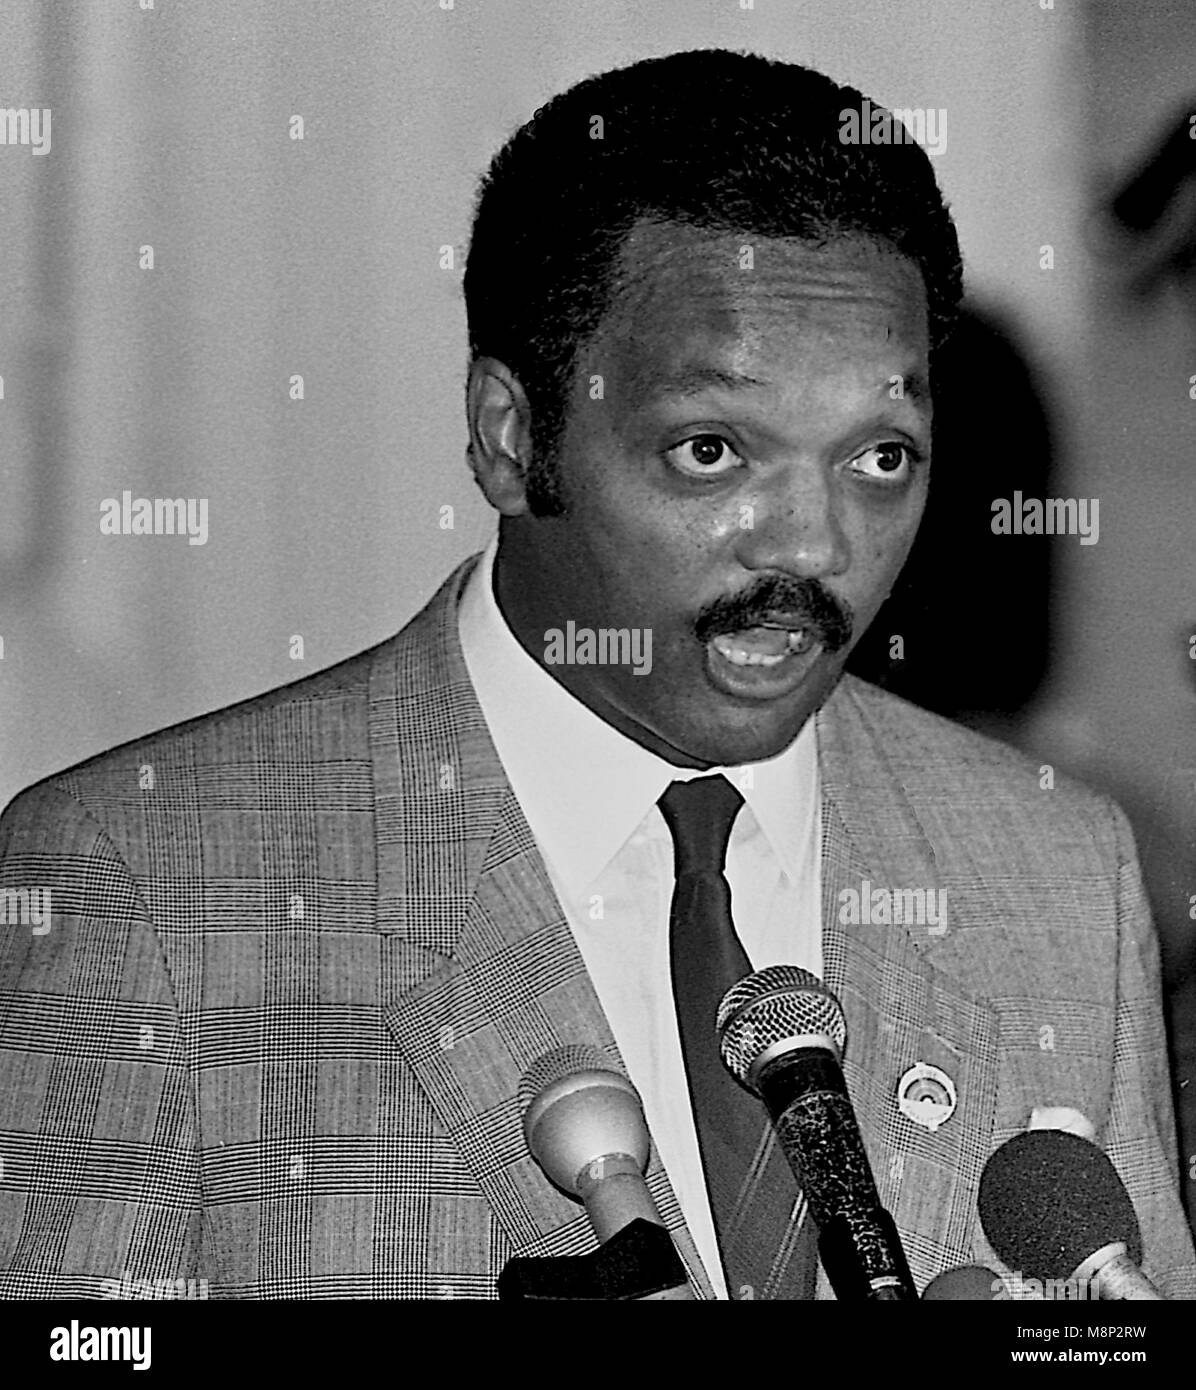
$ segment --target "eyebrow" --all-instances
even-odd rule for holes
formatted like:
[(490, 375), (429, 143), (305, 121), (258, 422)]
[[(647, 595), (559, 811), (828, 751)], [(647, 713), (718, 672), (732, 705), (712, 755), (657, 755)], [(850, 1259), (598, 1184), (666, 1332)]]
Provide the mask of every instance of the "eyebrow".
[[(652, 380), (644, 397), (646, 404), (664, 397), (683, 398), (700, 394), (711, 387), (733, 392), (740, 392), (768, 386), (772, 384), (745, 374), (710, 366), (691, 365), (683, 368), (672, 374)], [(901, 376), (903, 398), (920, 406), (929, 405), (930, 391), (926, 379), (917, 372), (905, 374), (894, 373), (877, 385), (877, 395), (887, 395), (891, 388), (892, 376)]]
[(714, 387), (730, 391), (739, 391), (766, 387), (769, 383), (744, 374), (711, 366), (685, 366), (671, 375), (656, 378), (651, 381), (647, 396), (649, 400), (665, 396), (685, 397), (699, 394), (705, 390)]

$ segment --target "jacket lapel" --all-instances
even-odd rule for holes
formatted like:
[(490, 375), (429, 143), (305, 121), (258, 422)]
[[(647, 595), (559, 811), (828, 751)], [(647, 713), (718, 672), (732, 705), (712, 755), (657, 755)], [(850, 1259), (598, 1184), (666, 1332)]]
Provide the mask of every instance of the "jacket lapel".
[[(974, 1195), (989, 1151), (996, 1103), (998, 1039), (996, 1014), (986, 1003), (963, 988), (950, 970), (980, 906), (957, 879), (945, 880), (906, 788), (889, 761), (892, 733), (873, 726), (857, 682), (845, 677), (818, 717), (823, 819), (822, 884), (825, 981), (843, 1004), (847, 1022), (844, 1072), (883, 1204), (894, 1216), (919, 1291), (940, 1271), (973, 1260), (978, 1231)], [(945, 923), (883, 924), (842, 921), (844, 905), (878, 889), (893, 895), (904, 889), (946, 891)], [(918, 1062), (939, 1068), (955, 1083), (956, 1112), (933, 1132), (898, 1109), (898, 1085), (903, 1075)], [(819, 1297), (831, 1296), (820, 1270)]]
[[(581, 1042), (600, 1048), (625, 1072), (616, 1044), (517, 800), (509, 788), (467, 673), (457, 637), (457, 601), (477, 557), (471, 557), (451, 575), (429, 605), (379, 658), (371, 675), (371, 735), (375, 775), (380, 928), (396, 935), (398, 993), (384, 1013), (386, 1024), (427, 1096), (440, 1124), (485, 1195), (512, 1256), (583, 1254), (597, 1245), (582, 1207), (553, 1187), (526, 1151), (518, 1093), (526, 1068), (554, 1047)], [(654, 1151), (648, 1174), (649, 1188), (701, 1295), (713, 1296), (667, 1178)]]

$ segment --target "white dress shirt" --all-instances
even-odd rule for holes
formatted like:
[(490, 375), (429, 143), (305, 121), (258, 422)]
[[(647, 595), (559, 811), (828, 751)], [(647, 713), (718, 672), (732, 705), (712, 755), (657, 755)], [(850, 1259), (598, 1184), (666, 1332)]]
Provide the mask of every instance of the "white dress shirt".
[(736, 929), (753, 969), (790, 963), (822, 975), (820, 900), (820, 800), (815, 724), (811, 718), (789, 748), (768, 761), (704, 771), (674, 766), (611, 726), (558, 683), (519, 644), (499, 608), (492, 589), (497, 534), (470, 576), (458, 609), (459, 633), (466, 665), (504, 771), (526, 818), (632, 1081), (639, 1091), (652, 1138), (718, 1298), (727, 1297), (701, 1161), (674, 1007), (669, 958), (669, 914), (674, 882), (673, 840), (657, 802), (671, 781), (723, 773), (745, 797), (730, 834), (726, 868)]

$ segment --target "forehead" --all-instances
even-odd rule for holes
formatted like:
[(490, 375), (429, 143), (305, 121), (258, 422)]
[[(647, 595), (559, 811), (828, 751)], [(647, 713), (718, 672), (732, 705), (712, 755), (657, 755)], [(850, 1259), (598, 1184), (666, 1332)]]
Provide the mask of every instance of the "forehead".
[(682, 379), (691, 363), (703, 362), (766, 380), (782, 371), (870, 377), (895, 371), (923, 375), (928, 345), (926, 294), (918, 265), (894, 250), (860, 238), (842, 239), (820, 246), (787, 238), (769, 238), (661, 222), (640, 222), (621, 247), (614, 296), (593, 342), (632, 397), (644, 395), (663, 381)]

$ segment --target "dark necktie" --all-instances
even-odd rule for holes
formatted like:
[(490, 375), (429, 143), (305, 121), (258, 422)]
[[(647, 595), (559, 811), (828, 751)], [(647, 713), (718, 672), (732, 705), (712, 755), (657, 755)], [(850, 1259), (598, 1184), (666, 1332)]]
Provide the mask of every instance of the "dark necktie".
[(731, 827), (744, 799), (722, 774), (671, 784), (658, 803), (675, 843), (675, 884), (670, 913), (671, 974), (682, 1047), (702, 1161), (730, 1297), (812, 1298), (816, 1261), (809, 1219), (798, 1230), (789, 1221), (799, 1194), (796, 1183), (773, 1137), (761, 1102), (738, 1084), (722, 1064), (715, 1027), (718, 1005), (727, 990), (752, 970), (732, 922), (730, 888), (723, 871)]

